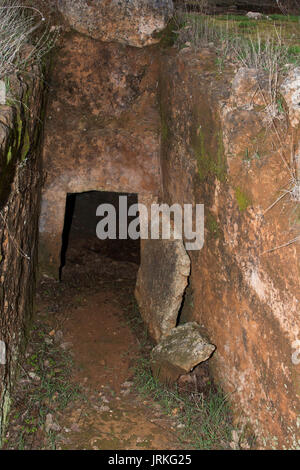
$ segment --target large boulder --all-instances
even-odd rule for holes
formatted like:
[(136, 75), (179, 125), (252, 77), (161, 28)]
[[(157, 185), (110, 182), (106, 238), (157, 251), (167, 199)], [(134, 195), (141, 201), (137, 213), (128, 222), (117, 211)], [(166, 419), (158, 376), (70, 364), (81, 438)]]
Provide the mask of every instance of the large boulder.
[(194, 367), (208, 359), (212, 354), (216, 348), (213, 344), (209, 343), (202, 333), (201, 327), (195, 322), (190, 322), (172, 329), (169, 333), (151, 352), (151, 366), (154, 377), (165, 383), (173, 383), (182, 375), (189, 373)]
[(137, 47), (141, 47), (158, 42), (157, 34), (165, 28), (173, 12), (173, 5), (172, 0), (57, 0), (58, 9), (70, 25), (74, 29), (95, 39), (107, 42), (118, 42)]

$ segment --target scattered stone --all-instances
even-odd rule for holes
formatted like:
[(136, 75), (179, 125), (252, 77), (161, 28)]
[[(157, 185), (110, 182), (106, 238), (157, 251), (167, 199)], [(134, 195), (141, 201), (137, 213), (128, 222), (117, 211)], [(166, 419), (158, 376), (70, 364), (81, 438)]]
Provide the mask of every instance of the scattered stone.
[(61, 428), (58, 424), (54, 422), (53, 416), (50, 412), (48, 415), (47, 413), (45, 424), (45, 429), (46, 433), (49, 433), (51, 431), (58, 432), (62, 429)]
[(88, 0), (60, 0), (58, 3), (58, 8), (71, 27), (79, 32), (96, 39), (106, 42), (118, 42), (137, 47), (141, 47), (159, 42), (159, 38), (154, 34), (163, 30), (166, 26), (173, 12), (173, 5), (172, 0), (95, 0), (91, 2)]
[(154, 376), (158, 378), (161, 382), (168, 383), (174, 383), (180, 376), (189, 372), (198, 364), (208, 359), (215, 350), (215, 346), (209, 343), (201, 334), (201, 327), (195, 322), (190, 322), (172, 329), (170, 333), (152, 350), (151, 357), (151, 368)]
[(1, 365), (5, 365), (6, 363), (6, 346), (5, 342), (1, 340), (0, 343), (0, 363)]
[(300, 66), (291, 70), (281, 86), (281, 93), (287, 105), (288, 109), (290, 122), (293, 127), (298, 127), (300, 123)]

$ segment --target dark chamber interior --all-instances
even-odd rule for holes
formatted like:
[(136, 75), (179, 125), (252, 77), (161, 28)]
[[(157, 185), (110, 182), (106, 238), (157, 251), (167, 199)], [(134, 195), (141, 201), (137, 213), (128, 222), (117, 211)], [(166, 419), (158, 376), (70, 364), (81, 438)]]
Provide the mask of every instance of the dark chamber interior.
[[(119, 239), (118, 226), (119, 228), (119, 196), (127, 196), (128, 207), (133, 204), (137, 204), (138, 200), (137, 194), (108, 192), (90, 191), (91, 192), (73, 193), (67, 195), (64, 227), (62, 238), (60, 277), (62, 276), (63, 268), (71, 263), (79, 266), (91, 261), (91, 254), (96, 257), (99, 256), (118, 261), (131, 262), (138, 264), (140, 263), (140, 240), (123, 239)], [(117, 233), (117, 239), (113, 240), (109, 239), (101, 240), (96, 236), (96, 227), (102, 217), (96, 216), (96, 210), (100, 204), (109, 204), (113, 205), (116, 211)], [(128, 225), (134, 218), (128, 217)]]

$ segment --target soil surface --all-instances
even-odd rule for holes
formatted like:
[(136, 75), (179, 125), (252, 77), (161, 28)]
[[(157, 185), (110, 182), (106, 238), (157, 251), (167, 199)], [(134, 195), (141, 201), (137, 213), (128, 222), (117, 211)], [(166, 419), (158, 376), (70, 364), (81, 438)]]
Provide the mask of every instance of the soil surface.
[[(140, 352), (139, 340), (126, 321), (129, 309), (133, 308), (133, 293), (138, 266), (131, 262), (120, 262), (97, 255), (90, 261), (98, 264), (102, 274), (97, 283), (101, 288), (101, 292), (94, 292), (96, 286), (87, 287), (78, 300), (79, 305), (69, 309), (67, 304), (62, 314), (65, 319), (63, 327), (64, 340), (71, 345), (75, 365), (73, 379), (84, 386), (87, 402), (80, 408), (67, 410), (63, 418), (63, 427), (65, 431), (61, 437), (61, 447), (67, 449), (177, 449), (179, 444), (174, 429), (175, 424), (157, 408), (153, 409), (148, 401), (137, 395), (134, 389), (132, 367)], [(65, 279), (69, 281), (79, 274), (79, 266), (66, 267)], [(86, 274), (83, 267), (80, 271), (80, 278)]]

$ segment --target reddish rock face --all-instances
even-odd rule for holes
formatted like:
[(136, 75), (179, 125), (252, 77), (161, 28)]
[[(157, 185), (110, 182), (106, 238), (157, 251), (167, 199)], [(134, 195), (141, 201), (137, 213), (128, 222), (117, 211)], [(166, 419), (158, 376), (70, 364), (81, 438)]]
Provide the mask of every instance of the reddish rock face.
[(43, 195), (40, 225), (41, 239), (41, 264), (57, 276), (60, 259), (61, 236), (63, 228), (66, 197), (67, 193), (95, 190), (138, 193), (141, 197), (148, 194), (158, 194), (160, 187), (159, 146), (159, 117), (156, 92), (157, 88), (157, 51), (150, 48), (141, 50), (114, 44), (106, 44), (75, 34), (70, 34), (55, 59), (55, 64), (52, 74), (48, 108), (46, 118), (44, 148), (44, 167), (46, 179)]
[(287, 186), (291, 176), (285, 163), (290, 159), (290, 150), (299, 140), (299, 128), (292, 130), (286, 116), (276, 116), (276, 130), (270, 124), (270, 102), (262, 106), (259, 96), (251, 103), (247, 102), (256, 78), (250, 70), (248, 80), (243, 71), (236, 76), (233, 71), (225, 70), (221, 76), (216, 68), (214, 54), (204, 51), (199, 55), (184, 50), (178, 55), (165, 55), (161, 67), (162, 126), (164, 130), (162, 152), (163, 202), (168, 203), (205, 203), (205, 244), (201, 251), (189, 252), (192, 272), (181, 320), (195, 320), (206, 329), (211, 342), (216, 345), (216, 352), (210, 362), (215, 378), (221, 383), (255, 430), (259, 445), (266, 447), (297, 447), (299, 442), (299, 363), (293, 359), (300, 336), (299, 293), (299, 244), (292, 243), (277, 249), (294, 238), (299, 231), (299, 207), (288, 195), (270, 210), (265, 211), (281, 195), (280, 190)]

